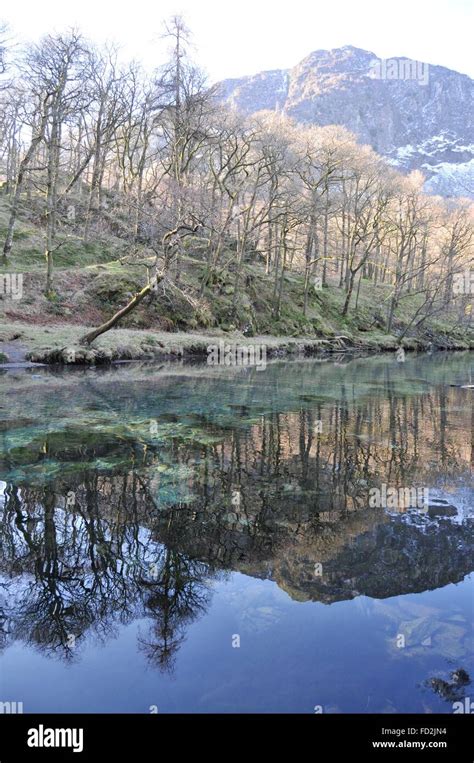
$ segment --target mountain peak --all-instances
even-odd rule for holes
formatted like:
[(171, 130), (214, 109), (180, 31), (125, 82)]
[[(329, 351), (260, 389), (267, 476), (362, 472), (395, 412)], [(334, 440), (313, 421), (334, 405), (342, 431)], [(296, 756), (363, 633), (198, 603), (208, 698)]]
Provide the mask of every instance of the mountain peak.
[(320, 58), (331, 58), (335, 59), (342, 58), (358, 57), (363, 58), (371, 58), (375, 57), (375, 54), (367, 50), (350, 45), (344, 45), (344, 46), (328, 49), (318, 49), (309, 54), (307, 58), (311, 57)]
[[(315, 50), (290, 69), (267, 72), (221, 83), (222, 98), (247, 115), (263, 110), (279, 110), (299, 122), (324, 126), (334, 124), (346, 127), (363, 143), (369, 145), (393, 164), (405, 170), (421, 169), (428, 179), (445, 174), (451, 165), (457, 165), (462, 176), (467, 172), (471, 178), (474, 164), (474, 125), (470, 116), (474, 95), (474, 81), (465, 75), (445, 68), (413, 61), (403, 56), (382, 60), (372, 52), (350, 45), (328, 50)], [(449, 173), (451, 194), (453, 173)], [(466, 194), (465, 187), (460, 192)]]

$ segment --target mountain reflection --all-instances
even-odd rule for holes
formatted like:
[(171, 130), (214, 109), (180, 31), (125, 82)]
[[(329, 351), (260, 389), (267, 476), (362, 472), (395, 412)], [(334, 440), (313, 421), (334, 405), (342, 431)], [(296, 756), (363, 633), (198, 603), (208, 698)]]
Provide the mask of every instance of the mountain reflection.
[[(330, 603), (364, 595), (378, 599), (431, 589), (462, 580), (474, 567), (473, 525), (466, 503), (472, 471), (474, 448), (472, 420), (465, 420), (470, 391), (439, 385), (415, 395), (396, 388), (387, 376), (381, 394), (354, 397), (350, 384), (342, 382), (334, 398), (302, 394), (296, 407), (268, 412), (253, 410), (250, 403), (233, 403), (234, 427), (194, 411), (182, 425), (179, 413), (137, 417), (136, 409), (125, 411), (120, 419), (92, 432), (90, 423), (76, 421), (38, 435), (36, 430), (5, 447), (1, 464), (6, 478), (0, 506), (1, 577), (0, 584), (0, 649), (17, 640), (69, 661), (81, 651), (75, 647), (89, 637), (107, 641), (121, 624), (147, 617), (148, 630), (140, 635), (140, 646), (152, 664), (170, 671), (190, 623), (207, 611), (214, 581), (231, 570), (274, 581), (294, 599)], [(369, 508), (369, 490), (382, 484), (424, 486), (447, 496), (458, 511), (453, 517), (429, 516), (425, 511), (401, 509), (397, 512)]]

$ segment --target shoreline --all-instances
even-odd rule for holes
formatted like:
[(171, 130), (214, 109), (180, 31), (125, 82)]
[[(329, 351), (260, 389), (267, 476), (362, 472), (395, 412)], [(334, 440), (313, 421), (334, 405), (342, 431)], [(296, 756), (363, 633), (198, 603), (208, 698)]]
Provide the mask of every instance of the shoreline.
[(267, 359), (279, 359), (341, 354), (373, 355), (386, 352), (463, 351), (474, 349), (474, 341), (468, 339), (463, 343), (448, 336), (434, 337), (430, 340), (408, 337), (400, 341), (394, 336), (374, 333), (366, 336), (351, 337), (340, 335), (329, 338), (263, 335), (248, 337), (239, 332), (163, 332), (144, 330), (114, 329), (98, 338), (92, 346), (80, 346), (79, 338), (88, 330), (87, 326), (64, 324), (36, 327), (28, 324), (12, 323), (0, 327), (0, 369), (19, 368), (32, 368), (44, 366), (84, 366), (113, 365), (126, 362), (184, 360), (203, 362), (209, 355), (209, 348), (217, 345), (221, 349), (250, 351), (254, 348), (264, 349)]

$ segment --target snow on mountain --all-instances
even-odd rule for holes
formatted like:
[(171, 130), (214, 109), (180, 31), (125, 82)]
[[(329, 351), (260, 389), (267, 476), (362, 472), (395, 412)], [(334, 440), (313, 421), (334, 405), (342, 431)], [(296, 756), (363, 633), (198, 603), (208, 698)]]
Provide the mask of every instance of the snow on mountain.
[(472, 188), (472, 162), (474, 158), (474, 80), (467, 76), (440, 66), (430, 65), (400, 57), (385, 60), (379, 59), (372, 52), (348, 46), (331, 50), (319, 50), (312, 53), (291, 69), (269, 71), (220, 83), (221, 98), (246, 115), (263, 110), (280, 110), (299, 122), (323, 125), (334, 124), (343, 125), (357, 136), (361, 143), (369, 144), (392, 164), (404, 171), (419, 169), (427, 176), (426, 188), (432, 192), (447, 195), (474, 195)]

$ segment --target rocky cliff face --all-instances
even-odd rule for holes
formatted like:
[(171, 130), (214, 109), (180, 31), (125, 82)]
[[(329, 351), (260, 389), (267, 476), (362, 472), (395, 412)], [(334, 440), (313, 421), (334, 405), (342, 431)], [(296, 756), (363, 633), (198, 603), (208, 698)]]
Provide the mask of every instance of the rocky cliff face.
[(312, 53), (292, 69), (271, 71), (220, 83), (220, 91), (223, 99), (245, 114), (251, 114), (263, 110), (280, 110), (299, 122), (322, 125), (339, 124), (353, 132), (361, 143), (368, 144), (402, 170), (420, 169), (427, 177), (427, 191), (449, 195), (474, 195), (474, 79), (446, 68), (400, 58), (380, 60), (372, 52), (346, 46), (332, 50), (319, 50)]

